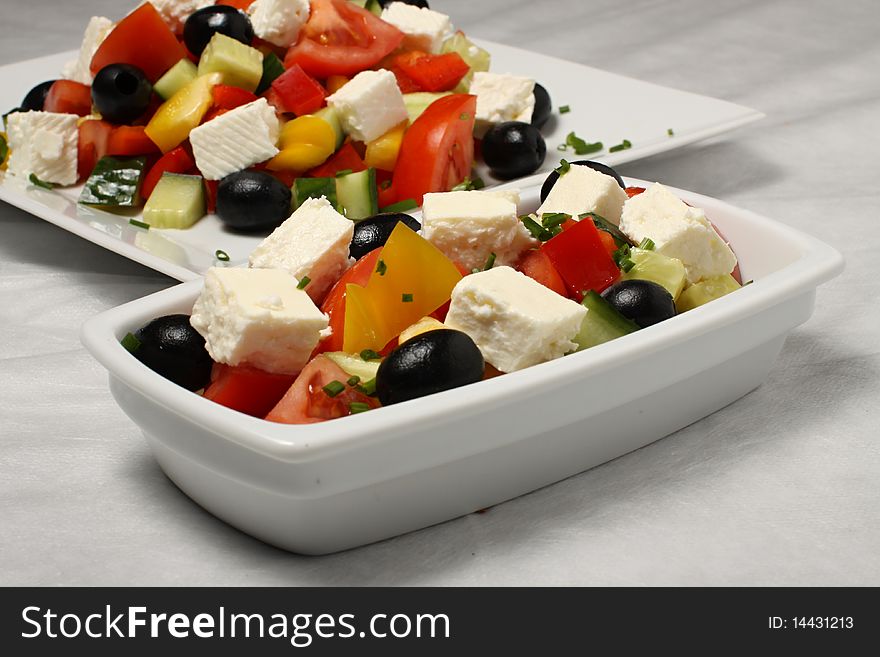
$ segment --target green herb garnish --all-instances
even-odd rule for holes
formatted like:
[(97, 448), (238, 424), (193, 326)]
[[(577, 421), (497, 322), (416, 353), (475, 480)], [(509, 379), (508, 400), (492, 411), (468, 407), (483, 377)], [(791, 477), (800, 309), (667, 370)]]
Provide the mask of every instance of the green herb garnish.
[(564, 159), (560, 159), (560, 166), (553, 170), (561, 177), (569, 171), (571, 167), (570, 163)]
[(584, 155), (600, 151), (604, 148), (602, 142), (589, 143), (577, 136), (574, 132), (570, 132), (566, 138), (566, 144), (575, 150), (576, 155)]
[(356, 375), (354, 375), (349, 378), (346, 382), (347, 386), (353, 387), (357, 385), (360, 381), (360, 377)]
[(462, 182), (452, 188), (450, 191), (469, 191), (482, 189), (485, 185), (484, 181), (475, 175), (473, 178), (466, 177)]
[(529, 216), (525, 216), (520, 218), (521, 221), (534, 238), (543, 242), (549, 240), (554, 236), (552, 232), (546, 229), (540, 224)]
[(306, 289), (305, 288), (311, 281), (310, 277), (306, 276), (305, 276), (298, 282), (297, 287), (297, 289), (302, 290)]
[(413, 302), (413, 294), (409, 293), (403, 293), (402, 296), (402, 302), (404, 303), (408, 303)]
[(570, 112), (571, 110), (569, 105), (563, 105), (558, 108), (559, 113), (561, 114), (565, 114)]
[(493, 252), (491, 252), (488, 257), (486, 262), (483, 268), (483, 271), (487, 271), (493, 268), (496, 260), (496, 254)]
[(568, 150), (568, 146), (565, 144), (560, 144), (558, 145), (557, 146), (557, 150), (562, 151), (564, 151), (563, 152)]
[(417, 208), (418, 206), (414, 199), (406, 199), (390, 205), (380, 208), (380, 213), (401, 212), (405, 212), (409, 210)]
[(135, 354), (141, 346), (141, 341), (133, 334), (129, 332), (124, 337), (119, 343), (130, 353)]
[(632, 143), (628, 140), (624, 139), (621, 143), (616, 145), (609, 148), (609, 152), (612, 153), (622, 151), (628, 149), (632, 147)]
[(150, 230), (150, 225), (144, 222), (134, 219), (129, 220), (130, 225), (147, 230)]
[(330, 398), (335, 397), (339, 394), (345, 390), (345, 385), (341, 382), (337, 380), (333, 380), (321, 388)]
[(219, 261), (226, 262), (230, 262), (230, 256), (224, 251), (219, 249), (215, 251), (215, 258)]
[(552, 231), (561, 227), (561, 225), (571, 218), (571, 215), (563, 212), (555, 212), (553, 213), (546, 213), (542, 214), (542, 225), (547, 229)]
[(52, 183), (40, 180), (34, 173), (30, 173), (29, 180), (33, 185), (44, 189), (51, 190), (55, 188), (55, 185)]
[(666, 132), (667, 132), (667, 136), (671, 137), (674, 136), (674, 132), (672, 128), (668, 128)]
[(380, 259), (377, 264), (376, 271), (380, 276), (384, 276), (387, 271), (387, 266), (384, 261)]
[(361, 359), (366, 361), (373, 360), (381, 360), (382, 356), (377, 352), (373, 350), (369, 349), (365, 349), (360, 352)]
[(655, 243), (650, 238), (646, 237), (641, 242), (638, 247), (643, 250), (653, 250), (655, 247)]
[(351, 414), (356, 414), (364, 412), (371, 410), (371, 406), (365, 402), (350, 402), (349, 407)]
[(363, 394), (367, 395), (371, 395), (375, 394), (376, 388), (376, 381), (375, 376), (374, 378), (360, 384), (355, 389)]

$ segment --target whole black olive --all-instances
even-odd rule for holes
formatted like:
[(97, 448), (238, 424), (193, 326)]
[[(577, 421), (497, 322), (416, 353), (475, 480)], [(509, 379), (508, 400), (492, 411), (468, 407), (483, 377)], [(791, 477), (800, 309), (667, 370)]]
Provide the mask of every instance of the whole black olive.
[(260, 171), (245, 170), (231, 174), (220, 181), (217, 189), (216, 214), (226, 226), (241, 231), (257, 231), (276, 227), (290, 215), (291, 190), (270, 174)]
[(220, 33), (250, 46), (254, 36), (253, 27), (247, 15), (234, 7), (225, 5), (213, 5), (205, 7), (194, 12), (189, 16), (184, 25), (183, 35), (185, 44), (189, 51), (195, 55), (201, 55), (215, 33)]
[(542, 85), (535, 83), (533, 94), (535, 98), (535, 103), (531, 120), (532, 125), (540, 129), (547, 121), (550, 117), (552, 112), (552, 104), (550, 96), (546, 89)]
[(673, 297), (664, 287), (652, 281), (636, 279), (632, 279), (617, 282), (602, 292), (601, 296), (623, 315), (643, 328), (660, 322), (673, 317), (676, 313)]
[(499, 178), (508, 179), (528, 175), (537, 170), (543, 162), (546, 154), (546, 144), (538, 129), (531, 124), (515, 121), (499, 123), (490, 128), (483, 137), (482, 146), (482, 154), (493, 175)]
[(419, 231), (421, 227), (420, 223), (414, 218), (407, 214), (401, 213), (382, 213), (359, 221), (355, 224), (353, 236), (350, 245), (349, 253), (352, 258), (359, 259), (371, 251), (379, 247), (384, 246), (397, 224), (402, 222), (414, 231)]
[(420, 334), (406, 341), (391, 352), (380, 365), (376, 377), (376, 390), (381, 404), (386, 405), (401, 402), (480, 381), (484, 371), (484, 359), (479, 349), (470, 337), (464, 333), (453, 329), (437, 329)]
[(422, 8), (428, 9), (430, 8), (427, 0), (378, 0), (379, 5), (383, 8), (387, 7), (389, 5), (393, 2), (400, 2)]
[(210, 378), (213, 362), (205, 347), (205, 340), (190, 324), (189, 315), (175, 314), (156, 318), (133, 333), (139, 344), (133, 350), (133, 355), (148, 367), (168, 379), (190, 390), (197, 390), (206, 386)]
[(27, 94), (21, 104), (21, 109), (25, 111), (42, 111), (44, 107), (46, 97), (51, 87), (56, 80), (50, 80), (41, 83), (32, 88)]
[(111, 64), (101, 69), (95, 76), (91, 90), (92, 101), (102, 118), (113, 123), (126, 124), (130, 123), (145, 113), (149, 106), (153, 87), (141, 69), (128, 64)]
[[(626, 188), (625, 183), (616, 171), (604, 163), (588, 160), (569, 161), (569, 165), (575, 165), (586, 166), (600, 173), (613, 177), (622, 189)], [(560, 176), (554, 169), (545, 180), (542, 186), (540, 196), (542, 204)]]

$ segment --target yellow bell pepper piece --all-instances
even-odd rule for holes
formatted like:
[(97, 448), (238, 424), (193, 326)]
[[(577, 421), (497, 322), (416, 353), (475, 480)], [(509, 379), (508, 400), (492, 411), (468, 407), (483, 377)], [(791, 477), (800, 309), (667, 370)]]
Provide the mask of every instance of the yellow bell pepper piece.
[(421, 334), (435, 330), (447, 328), (444, 324), (432, 317), (428, 316), (422, 318), (401, 332), (399, 336), (399, 343), (401, 344)]
[(373, 141), (366, 144), (365, 161), (366, 166), (392, 172), (397, 160), (404, 134), (408, 125), (408, 121), (404, 121)]
[(449, 300), (453, 288), (462, 276), (455, 264), (433, 245), (403, 224), (399, 222), (380, 253), (379, 260), (382, 264), (372, 274), (365, 287), (349, 284), (346, 289), (346, 305), (343, 341), (343, 351), (357, 353), (365, 349), (380, 350), (402, 331), (438, 308)]
[(301, 172), (317, 166), (326, 161), (335, 150), (336, 142), (336, 134), (329, 122), (322, 118), (311, 115), (303, 115), (288, 122), (282, 127), (279, 139), (279, 148), (281, 152), (268, 162), (267, 167), (272, 170), (289, 170)]
[(199, 125), (202, 119), (213, 103), (212, 90), (214, 86), (221, 83), (223, 76), (219, 73), (211, 73), (197, 78), (175, 93), (171, 98), (161, 105), (145, 128), (146, 135), (165, 153), (171, 150), (188, 138), (190, 132)]
[(266, 167), (271, 170), (278, 171), (284, 170), (289, 171), (304, 172), (325, 162), (329, 156), (325, 149), (310, 144), (294, 144), (285, 148), (267, 163)]

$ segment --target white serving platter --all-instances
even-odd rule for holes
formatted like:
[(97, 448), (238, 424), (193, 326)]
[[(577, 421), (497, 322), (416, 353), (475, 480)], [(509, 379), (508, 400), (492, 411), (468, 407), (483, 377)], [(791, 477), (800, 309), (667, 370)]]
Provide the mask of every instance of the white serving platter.
[[(558, 165), (559, 158), (578, 159), (586, 157), (556, 149), (572, 131), (589, 142), (601, 141), (607, 149), (588, 157), (613, 165), (674, 149), (727, 131), (764, 117), (761, 112), (725, 101), (673, 89), (602, 71), (597, 69), (489, 41), (476, 40), (492, 54), (492, 71), (533, 77), (549, 91), (555, 108), (567, 104), (572, 111), (560, 115), (557, 110), (542, 131), (547, 144), (547, 157), (541, 171), (548, 171)], [(262, 237), (228, 232), (217, 218), (210, 215), (188, 230), (145, 230), (130, 225), (128, 218), (76, 205), (81, 187), (47, 191), (0, 172), (0, 199), (116, 253), (184, 282), (197, 278), (214, 263), (217, 249), (229, 254), (232, 264), (242, 263)], [(57, 78), (64, 63), (77, 55), (73, 51), (0, 67), (0, 107), (5, 111), (19, 105), (28, 90), (44, 80)], [(632, 143), (632, 148), (612, 154), (606, 150), (625, 139)], [(488, 184), (498, 183), (481, 167), (477, 171)]]
[[(673, 189), (686, 203), (703, 208), (736, 251), (744, 278), (755, 282), (714, 302), (613, 341), (534, 367), (434, 395), (319, 424), (291, 426), (272, 423), (227, 409), (173, 384), (140, 363), (119, 344), (121, 338), (157, 316), (190, 312), (202, 282), (192, 281), (112, 309), (84, 323), (81, 334), (84, 345), (109, 372), (110, 389), (118, 403), (142, 431), (162, 468), (181, 490), (213, 514), (245, 532), (284, 549), (311, 554), (333, 552), (400, 534), (485, 508), (588, 469), (655, 441), (729, 404), (762, 383), (790, 331), (811, 317), (817, 285), (841, 273), (844, 259), (834, 249), (794, 229), (707, 197)], [(520, 211), (533, 211), (538, 206), (539, 184), (523, 189)]]

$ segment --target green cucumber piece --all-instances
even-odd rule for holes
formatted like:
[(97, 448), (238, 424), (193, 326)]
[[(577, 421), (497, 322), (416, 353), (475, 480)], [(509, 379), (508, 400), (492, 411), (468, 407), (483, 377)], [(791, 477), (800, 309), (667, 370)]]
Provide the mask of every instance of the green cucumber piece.
[(414, 199), (406, 199), (401, 201), (385, 206), (380, 209), (380, 213), (394, 213), (398, 212), (402, 213), (419, 207)]
[(681, 313), (705, 304), (741, 288), (740, 284), (729, 274), (702, 280), (690, 286), (682, 292), (676, 302), (676, 312)]
[(471, 69), (462, 79), (454, 89), (453, 93), (468, 93), (474, 72), (478, 71), (483, 72), (489, 71), (490, 67), (491, 57), (487, 51), (477, 46), (461, 32), (456, 32), (453, 36), (446, 40), (442, 47), (442, 53), (457, 52)]
[(335, 149), (338, 150), (342, 145), (345, 139), (345, 135), (337, 113), (335, 109), (330, 107), (326, 107), (315, 112), (314, 115), (323, 119), (329, 123), (335, 134), (336, 138), (336, 142)]
[(319, 198), (323, 196), (335, 207), (338, 208), (338, 204), (336, 192), (336, 179), (328, 177), (318, 177), (314, 178), (299, 178), (295, 179), (292, 189), (292, 205), (294, 210), (300, 206), (307, 198)]
[(637, 279), (653, 281), (661, 285), (672, 295), (673, 299), (677, 299), (684, 289), (686, 282), (686, 271), (682, 262), (678, 259), (669, 257), (652, 250), (646, 250), (638, 248), (632, 248), (628, 258), (635, 264), (628, 272), (621, 272), (621, 280)]
[(119, 158), (106, 155), (99, 160), (85, 184), (79, 199), (79, 203), (111, 210), (115, 208), (123, 209), (137, 207), (142, 204), (140, 189), (145, 173), (146, 157), (128, 158)]
[(606, 342), (638, 330), (638, 325), (626, 318), (594, 291), (589, 290), (581, 303), (588, 309), (577, 336), (573, 340), (579, 345), (578, 351)]
[(282, 75), (285, 71), (283, 63), (273, 52), (264, 55), (262, 64), (263, 70), (262, 76), (255, 92), (258, 95), (266, 91), (271, 85), (273, 81)]
[(354, 4), (369, 11), (376, 16), (381, 16), (382, 10), (382, 6), (378, 0), (349, 0)]
[(375, 378), (382, 360), (365, 360), (356, 354), (351, 354), (344, 352), (326, 352), (324, 355), (328, 357), (350, 376), (358, 376), (363, 383)]
[(378, 211), (378, 192), (376, 182), (375, 169), (369, 168), (364, 171), (349, 173), (336, 178), (336, 193), (340, 210), (346, 217), (355, 221), (376, 215)]
[(427, 108), (431, 104), (438, 99), (444, 96), (450, 95), (451, 92), (412, 92), (414, 93), (403, 94), (403, 98), (409, 117), (410, 124), (414, 122)]
[(143, 213), (144, 222), (155, 228), (185, 229), (190, 227), (206, 214), (206, 201), (203, 181), (200, 176), (177, 174), (165, 171), (146, 203)]
[(202, 76), (214, 72), (222, 73), (223, 84), (239, 87), (251, 92), (255, 91), (260, 82), (263, 75), (263, 54), (259, 51), (219, 32), (213, 36), (203, 52), (199, 61), (198, 70), (198, 75)]
[(186, 57), (179, 61), (166, 72), (153, 86), (154, 91), (164, 100), (171, 98), (175, 93), (194, 80), (198, 77), (198, 69), (196, 65)]

